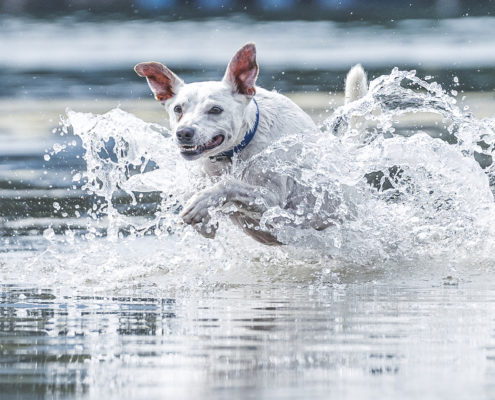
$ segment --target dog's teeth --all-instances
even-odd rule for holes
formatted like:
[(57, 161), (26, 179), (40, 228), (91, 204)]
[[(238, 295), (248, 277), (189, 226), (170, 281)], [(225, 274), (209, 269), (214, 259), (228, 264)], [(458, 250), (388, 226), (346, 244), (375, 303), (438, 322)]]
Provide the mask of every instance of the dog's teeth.
[(181, 147), (182, 150), (187, 151), (196, 151), (198, 149), (198, 145), (191, 146), (183, 145)]

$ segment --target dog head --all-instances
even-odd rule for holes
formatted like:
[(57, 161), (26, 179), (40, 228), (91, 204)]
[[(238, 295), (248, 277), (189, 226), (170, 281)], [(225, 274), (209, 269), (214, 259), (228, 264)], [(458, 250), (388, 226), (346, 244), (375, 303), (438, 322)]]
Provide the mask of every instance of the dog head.
[(136, 65), (135, 70), (139, 76), (145, 77), (156, 99), (164, 105), (169, 115), (171, 131), (175, 136), (182, 156), (189, 160), (193, 160), (205, 156), (213, 156), (231, 149), (241, 141), (245, 134), (246, 129), (244, 115), (250, 101), (255, 94), (255, 83), (258, 73), (258, 66), (256, 60), (256, 49), (254, 44), (248, 43), (238, 50), (231, 60), (221, 81), (192, 83), (187, 84), (165, 66), (157, 62), (146, 62)]

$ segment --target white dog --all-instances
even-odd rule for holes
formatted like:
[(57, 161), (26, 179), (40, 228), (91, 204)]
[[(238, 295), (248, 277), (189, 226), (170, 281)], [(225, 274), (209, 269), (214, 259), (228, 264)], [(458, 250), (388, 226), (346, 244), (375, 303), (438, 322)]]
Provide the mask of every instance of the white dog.
[[(158, 62), (146, 62), (136, 65), (135, 70), (139, 76), (145, 77), (157, 100), (164, 105), (169, 114), (171, 131), (175, 135), (180, 153), (187, 160), (197, 160), (202, 163), (204, 171), (211, 176), (228, 173), (234, 156), (245, 162), (287, 133), (310, 131), (314, 132), (317, 128), (309, 116), (284, 95), (254, 86), (258, 73), (255, 44), (247, 43), (233, 56), (221, 81), (186, 84), (168, 68)], [(260, 227), (260, 217), (271, 207), (277, 206), (283, 209), (295, 209), (304, 189), (288, 176), (265, 170), (262, 165), (253, 163), (242, 173), (242, 179), (228, 179), (196, 194), (184, 208), (181, 215), (185, 223), (195, 226), (199, 232), (208, 237), (214, 237), (217, 228), (208, 224), (211, 209), (230, 205), (228, 213), (232, 220), (257, 240), (266, 244), (280, 244), (272, 233)], [(346, 102), (355, 100), (367, 93), (366, 75), (360, 66), (356, 66), (349, 72), (346, 83)], [(335, 202), (329, 201), (303, 226), (321, 230), (332, 224), (333, 212), (336, 206)]]

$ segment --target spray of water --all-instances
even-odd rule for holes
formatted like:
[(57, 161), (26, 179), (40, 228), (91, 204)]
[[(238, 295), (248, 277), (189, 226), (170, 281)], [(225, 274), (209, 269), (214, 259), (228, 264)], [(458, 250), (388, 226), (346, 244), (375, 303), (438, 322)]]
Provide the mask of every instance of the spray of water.
[[(437, 83), (418, 78), (414, 72), (396, 70), (371, 82), (368, 94), (362, 99), (337, 109), (333, 116), (324, 122), (319, 132), (287, 135), (247, 162), (234, 161), (232, 174), (241, 180), (251, 162), (264, 166), (265, 171), (287, 175), (306, 190), (299, 200), (300, 206), (290, 209), (272, 207), (262, 215), (261, 225), (286, 245), (276, 248), (255, 243), (236, 228), (221, 210), (210, 210), (221, 228), (213, 241), (203, 238), (190, 227), (182, 225), (177, 213), (193, 193), (211, 184), (194, 163), (182, 160), (167, 129), (155, 124), (149, 124), (118, 108), (101, 115), (68, 111), (64, 122), (82, 142), (87, 169), (78, 173), (85, 183), (84, 188), (99, 200), (89, 213), (87, 234), (78, 242), (72, 238), (48, 238), (54, 241), (71, 242), (72, 252), (51, 252), (49, 265), (70, 264), (73, 272), (91, 269), (91, 280), (104, 284), (115, 280), (136, 283), (136, 279), (156, 282), (172, 279), (190, 286), (192, 281), (218, 283), (222, 274), (229, 283), (255, 282), (263, 271), (276, 280), (285, 277), (295, 280), (304, 279), (308, 276), (331, 277), (335, 269), (350, 265), (371, 268), (404, 264), (427, 264), (429, 260), (442, 260), (448, 266), (466, 259), (475, 262), (491, 259), (495, 216), (493, 193), (495, 171), (491, 161), (495, 145), (495, 119), (477, 119), (467, 110), (458, 105), (454, 94), (449, 94)], [(443, 129), (437, 135), (419, 130), (404, 132), (398, 130), (395, 121), (403, 115), (418, 112), (435, 114), (441, 116)], [(159, 193), (157, 211), (135, 217), (119, 207), (119, 198), (128, 197), (130, 206), (139, 207), (139, 197), (148, 192)], [(307, 225), (308, 216), (320, 215), (324, 200), (335, 204), (330, 227), (319, 231)], [(95, 232), (105, 237), (109, 240), (95, 239)]]

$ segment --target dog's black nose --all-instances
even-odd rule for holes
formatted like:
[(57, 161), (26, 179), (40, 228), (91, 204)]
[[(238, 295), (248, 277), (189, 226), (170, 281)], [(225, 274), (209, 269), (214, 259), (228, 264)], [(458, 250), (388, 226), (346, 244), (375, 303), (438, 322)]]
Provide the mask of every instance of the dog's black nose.
[(195, 133), (195, 130), (192, 128), (186, 127), (179, 129), (176, 133), (177, 139), (179, 143), (184, 144), (192, 144)]

